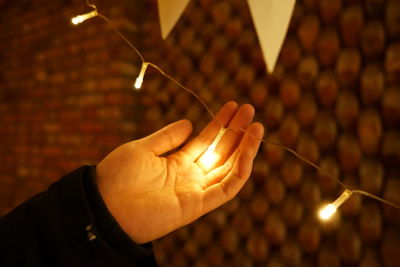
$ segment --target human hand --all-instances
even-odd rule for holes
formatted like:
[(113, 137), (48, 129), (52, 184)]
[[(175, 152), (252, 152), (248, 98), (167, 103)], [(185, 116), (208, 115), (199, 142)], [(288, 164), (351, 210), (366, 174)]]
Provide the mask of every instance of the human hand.
[[(239, 108), (235, 102), (228, 102), (219, 110), (214, 119), (202, 130), (200, 134), (189, 142), (180, 150), (166, 157), (162, 155), (184, 143), (192, 131), (192, 124), (187, 120), (177, 121), (144, 138), (127, 143), (117, 148), (100, 162), (96, 170), (96, 180), (101, 194), (110, 212), (129, 236), (137, 243), (145, 243), (163, 236), (176, 229), (189, 223), (233, 198), (242, 187), (250, 176), (253, 160), (257, 153), (264, 130), (262, 125), (258, 123), (251, 123), (254, 115), (254, 108), (250, 105), (244, 105)], [(211, 144), (221, 128), (221, 124), (232, 129), (245, 129), (246, 133), (236, 130), (227, 130), (215, 150), (221, 158), (212, 170), (205, 171), (196, 163), (210, 144)]]

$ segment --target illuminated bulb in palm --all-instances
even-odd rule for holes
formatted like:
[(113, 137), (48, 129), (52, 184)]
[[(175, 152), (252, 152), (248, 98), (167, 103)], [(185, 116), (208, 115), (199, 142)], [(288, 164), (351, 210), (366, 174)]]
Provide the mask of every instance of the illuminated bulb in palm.
[(198, 162), (197, 162), (201, 169), (205, 170), (203, 171), (207, 171), (209, 170), (217, 163), (220, 158), (220, 156), (215, 152), (215, 148), (211, 148), (209, 147), (203, 155), (199, 158)]
[(225, 133), (225, 128), (221, 128), (218, 134), (212, 143), (198, 160), (197, 163), (202, 170), (206, 172), (207, 172), (219, 161), (220, 157), (220, 155), (216, 152), (215, 151), (216, 147)]

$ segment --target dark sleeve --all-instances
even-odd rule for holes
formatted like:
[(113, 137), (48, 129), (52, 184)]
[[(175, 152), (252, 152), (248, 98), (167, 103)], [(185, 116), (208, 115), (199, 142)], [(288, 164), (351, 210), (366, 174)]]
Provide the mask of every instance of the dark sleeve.
[(53, 185), (46, 191), (34, 197), (18, 207), (0, 219), (0, 266), (156, 266), (151, 244), (147, 244), (140, 246), (131, 241), (108, 211), (98, 191), (93, 177), (94, 167), (84, 166), (64, 177)]

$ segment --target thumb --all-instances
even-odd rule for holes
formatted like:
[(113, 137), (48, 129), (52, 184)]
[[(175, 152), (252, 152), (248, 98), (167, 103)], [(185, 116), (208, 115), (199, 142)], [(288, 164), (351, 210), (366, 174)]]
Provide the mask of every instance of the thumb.
[(188, 120), (181, 120), (176, 122), (175, 122), (168, 125), (156, 132), (148, 136), (141, 139), (137, 140), (137, 142), (154, 152), (156, 155), (160, 155), (169, 151), (177, 147), (183, 143), (188, 137), (191, 133), (193, 128), (191, 122)]

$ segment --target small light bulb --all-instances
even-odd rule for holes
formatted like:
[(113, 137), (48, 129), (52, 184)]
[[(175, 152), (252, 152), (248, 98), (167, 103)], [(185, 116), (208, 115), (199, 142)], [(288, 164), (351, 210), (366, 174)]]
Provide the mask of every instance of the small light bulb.
[(98, 15), (98, 14), (97, 10), (93, 10), (93, 11), (80, 15), (77, 16), (72, 18), (71, 21), (74, 25), (80, 24), (81, 23), (88, 19), (92, 18)]
[(144, 75), (149, 64), (148, 62), (143, 62), (141, 68), (141, 70), (135, 82), (134, 86), (136, 89), (140, 89), (142, 85), (143, 81)]
[(327, 220), (331, 218), (333, 214), (337, 211), (337, 209), (333, 204), (329, 204), (320, 210), (319, 215), (320, 219), (325, 220)]
[(346, 189), (334, 202), (329, 204), (324, 207), (319, 211), (319, 215), (320, 219), (325, 220), (329, 220), (332, 216), (332, 215), (336, 213), (337, 209), (351, 196), (353, 192), (350, 190)]
[(216, 147), (222, 138), (225, 132), (225, 128), (222, 127), (219, 132), (217, 136), (215, 138), (212, 143), (198, 160), (197, 162), (201, 169), (202, 169), (207, 172), (208, 171), (217, 163), (220, 158), (219, 154), (215, 152)]
[(206, 151), (201, 157), (198, 161), (199, 166), (205, 171), (207, 171), (211, 169), (215, 163), (219, 160), (220, 156), (213, 150), (211, 150), (207, 149)]

